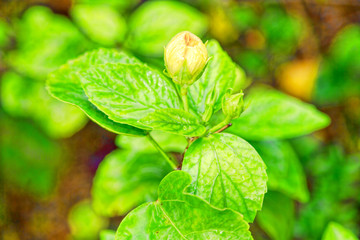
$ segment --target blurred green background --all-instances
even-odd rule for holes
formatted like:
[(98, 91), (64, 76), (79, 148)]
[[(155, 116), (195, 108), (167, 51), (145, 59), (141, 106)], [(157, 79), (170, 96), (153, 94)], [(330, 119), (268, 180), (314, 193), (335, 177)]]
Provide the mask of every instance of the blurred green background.
[[(339, 223), (360, 237), (360, 2), (355, 0), (308, 0), (258, 1), (204, 0), (172, 1), (113, 0), (2, 0), (0, 4), (0, 120), (1, 124), (0, 195), (0, 235), (4, 240), (32, 239), (111, 239), (124, 214), (136, 206), (155, 197), (158, 183), (170, 170), (159, 160), (154, 149), (145, 139), (120, 136), (108, 132), (89, 120), (81, 110), (74, 106), (60, 102), (48, 94), (44, 84), (48, 74), (68, 61), (90, 50), (102, 47), (122, 49), (162, 71), (164, 67), (162, 56), (164, 46), (178, 32), (188, 30), (205, 40), (215, 38), (246, 73), (249, 84), (268, 84), (288, 94), (315, 105), (331, 117), (332, 122), (330, 126), (313, 134), (293, 139), (251, 142), (268, 166), (268, 189), (263, 208), (250, 228), (255, 239), (321, 239), (327, 225)], [(167, 151), (180, 155), (187, 143), (182, 137), (159, 133), (153, 135)]]

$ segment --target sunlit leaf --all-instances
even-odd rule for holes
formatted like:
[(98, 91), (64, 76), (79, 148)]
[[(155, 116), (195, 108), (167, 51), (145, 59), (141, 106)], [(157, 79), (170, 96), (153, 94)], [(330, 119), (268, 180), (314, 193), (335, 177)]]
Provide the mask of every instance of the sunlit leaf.
[(191, 186), (191, 192), (207, 201), (212, 205), (221, 208), (229, 208), (239, 212), (244, 215), (244, 219), (249, 222), (253, 221), (257, 211), (261, 209), (264, 195), (267, 190), (266, 184), (267, 176), (265, 171), (266, 167), (261, 158), (252, 146), (244, 140), (234, 135), (221, 133), (196, 140), (185, 153), (182, 170), (190, 174), (193, 179)]
[(305, 103), (297, 99), (270, 88), (266, 87), (254, 87), (249, 93), (245, 95), (245, 106), (249, 106), (238, 119), (233, 120), (233, 126), (227, 131), (250, 140), (260, 140), (270, 138), (291, 138), (308, 134), (328, 126), (330, 122), (330, 118), (325, 114), (316, 109), (313, 105)]
[(180, 109), (160, 109), (147, 115), (145, 118), (140, 119), (140, 122), (149, 127), (155, 130), (160, 130), (171, 133), (187, 136), (198, 136), (204, 134), (206, 130), (205, 126), (202, 125), (197, 118), (190, 113)]
[(115, 150), (106, 157), (100, 165), (93, 180), (92, 192), (93, 202), (93, 206), (96, 212), (105, 216), (119, 216), (125, 214), (133, 208), (147, 201), (151, 201), (156, 199), (156, 191), (161, 180), (171, 170), (167, 163), (161, 155), (157, 153), (137, 153), (129, 151), (119, 150)]
[(90, 118), (101, 126), (108, 130), (119, 134), (136, 135), (144, 135), (147, 133), (140, 129), (128, 125), (117, 123), (109, 119), (107, 115), (102, 112), (89, 101), (81, 85), (81, 83), (77, 73), (81, 70), (87, 69), (107, 63), (140, 63), (137, 59), (129, 56), (123, 52), (121, 52), (111, 49), (99, 49), (87, 53), (76, 59), (70, 61), (54, 72), (49, 75), (47, 83), (49, 92), (55, 97), (65, 102), (76, 105), (82, 109)]
[(82, 85), (90, 101), (114, 121), (145, 129), (151, 129), (151, 128), (137, 121), (155, 110), (167, 108), (180, 108), (180, 102), (175, 88), (160, 74), (146, 65), (134, 64), (104, 64), (106, 65), (96, 66), (88, 70), (81, 72), (81, 79)]
[(119, 226), (116, 236), (116, 240), (127, 239), (210, 239), (244, 239), (242, 240), (252, 239), (251, 235), (248, 229), (249, 227), (240, 214), (229, 209), (221, 210), (213, 207), (203, 200), (193, 195), (184, 192), (186, 188), (191, 182), (191, 177), (186, 173), (182, 171), (175, 171), (166, 176), (160, 184), (158, 192), (159, 196), (158, 200), (154, 202), (141, 205), (126, 216)]

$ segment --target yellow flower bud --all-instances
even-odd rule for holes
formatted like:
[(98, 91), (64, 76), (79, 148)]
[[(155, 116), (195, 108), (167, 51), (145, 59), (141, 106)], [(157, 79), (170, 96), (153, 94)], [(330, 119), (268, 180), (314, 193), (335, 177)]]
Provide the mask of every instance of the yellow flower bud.
[(178, 34), (174, 37), (171, 40), (165, 48), (164, 56), (166, 68), (168, 73), (175, 83), (181, 85), (190, 85), (194, 83), (202, 72), (206, 64), (208, 59), (208, 55), (206, 47), (199, 37), (187, 31), (185, 31)]
[(229, 116), (232, 119), (238, 118), (244, 110), (244, 105), (243, 96), (244, 96), (243, 92), (238, 93), (234, 94), (231, 94), (232, 90), (230, 88), (223, 98), (222, 103), (222, 110), (225, 116)]

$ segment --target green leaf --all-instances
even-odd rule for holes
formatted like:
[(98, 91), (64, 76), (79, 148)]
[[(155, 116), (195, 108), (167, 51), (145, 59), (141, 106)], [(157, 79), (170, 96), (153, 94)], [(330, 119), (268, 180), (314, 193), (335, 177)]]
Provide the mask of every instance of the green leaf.
[(244, 219), (250, 223), (254, 220), (257, 210), (261, 209), (264, 195), (267, 190), (266, 183), (267, 178), (265, 170), (267, 168), (261, 158), (252, 146), (244, 140), (234, 135), (221, 133), (210, 136), (206, 138), (200, 138), (193, 143), (185, 153), (182, 170), (189, 173), (193, 179), (191, 186), (191, 192), (207, 201), (212, 205), (221, 208), (229, 208), (239, 212), (244, 215)]
[(100, 233), (100, 240), (115, 240), (115, 237), (116, 231), (107, 229), (106, 230), (102, 230)]
[[(174, 152), (183, 153), (188, 144), (187, 139), (183, 136), (172, 134), (160, 131), (151, 131), (151, 135), (155, 140), (161, 147), (165, 152)], [(140, 152), (157, 153), (158, 151), (149, 140), (148, 137), (139, 137), (141, 136), (133, 137), (135, 136), (118, 135), (115, 141), (118, 147), (136, 152)]]
[(306, 176), (304, 172), (303, 168), (296, 154), (291, 146), (288, 142), (282, 141), (278, 141), (274, 140), (272, 141), (252, 142), (251, 144), (257, 151), (267, 166), (268, 184), (269, 189), (279, 191), (291, 198), (298, 200), (302, 202), (307, 202), (309, 199), (309, 192), (307, 188)]
[(160, 109), (147, 115), (147, 116), (139, 120), (146, 126), (150, 127), (154, 130), (161, 130), (167, 132), (181, 135), (186, 136), (199, 136), (205, 133), (206, 129), (199, 121), (196, 117), (189, 113), (179, 109)]
[(210, 58), (208, 65), (199, 80), (196, 81), (193, 85), (189, 87), (189, 101), (192, 106), (199, 115), (203, 115), (207, 108), (207, 101), (211, 102), (208, 107), (212, 109), (214, 113), (221, 109), (221, 105), (222, 99), (228, 89), (232, 88), (234, 93), (235, 92), (239, 91), (247, 85), (247, 81), (243, 70), (235, 64), (224, 50), (223, 50), (218, 42), (214, 40), (210, 40), (207, 45), (208, 54)]
[(293, 239), (293, 234), (295, 215), (295, 207), (293, 201), (287, 197), (279, 193), (269, 191), (265, 196), (264, 202), (262, 210), (257, 214), (256, 220), (262, 229), (274, 240), (288, 240)]
[(131, 16), (129, 23), (129, 32), (126, 44), (132, 50), (141, 55), (154, 56), (159, 57), (163, 55), (164, 46), (178, 33), (186, 30), (191, 32), (198, 36), (202, 36), (205, 32), (207, 28), (207, 21), (205, 16), (200, 12), (194, 8), (184, 3), (172, 1), (153, 1), (142, 4)]
[(261, 86), (263, 87), (254, 87), (248, 94), (245, 94), (245, 106), (249, 105), (248, 109), (246, 109), (240, 117), (232, 122), (233, 126), (227, 131), (250, 140), (260, 140), (270, 138), (278, 138), (282, 139), (287, 138), (292, 138), (311, 133), (314, 131), (321, 129), (329, 125), (330, 119), (327, 115), (317, 110), (313, 105), (305, 103), (297, 99), (270, 88)]
[(89, 41), (84, 36), (69, 19), (61, 15), (55, 14), (48, 8), (41, 6), (35, 6), (26, 10), (19, 21), (15, 23), (15, 31), (17, 47), (14, 51), (10, 52), (6, 59), (11, 66), (18, 72), (35, 79), (40, 80), (46, 80), (47, 74), (57, 69), (68, 60), (76, 57), (80, 54), (95, 47), (95, 45)]
[(168, 165), (161, 155), (148, 153), (149, 154), (142, 153), (138, 154), (133, 152), (121, 150), (115, 150), (107, 156), (100, 165), (97, 171), (93, 181), (92, 191), (93, 205), (95, 211), (102, 215), (110, 217), (124, 215), (133, 208), (144, 202), (156, 199), (156, 191), (161, 180), (166, 174), (172, 170)]
[(0, 134), (0, 158), (1, 180), (6, 189), (21, 193), (25, 192), (36, 198), (45, 198), (54, 192), (59, 171), (63, 166), (64, 161), (63, 150), (56, 142), (52, 141), (45, 135), (29, 123), (13, 119), (0, 112), (0, 123), (2, 127)]
[(88, 120), (81, 110), (71, 105), (63, 103), (51, 97), (46, 90), (43, 82), (35, 81), (32, 79), (23, 77), (14, 72), (7, 72), (2, 76), (1, 83), (1, 100), (2, 106), (5, 112), (14, 117), (21, 117), (31, 119), (39, 126), (50, 136), (54, 138), (58, 138), (69, 137), (82, 128), (86, 124)]
[(69, 213), (68, 217), (68, 221), (71, 232), (73, 239), (86, 239), (93, 240), (98, 239), (98, 236), (101, 230), (106, 228), (108, 225), (108, 219), (102, 217), (96, 214), (92, 209), (91, 204), (89, 200), (83, 200), (73, 206)]
[(128, 125), (117, 123), (111, 120), (93, 104), (89, 101), (81, 85), (81, 83), (77, 73), (82, 70), (86, 69), (90, 69), (93, 67), (107, 63), (140, 63), (137, 59), (129, 56), (122, 52), (111, 49), (99, 49), (87, 53), (74, 60), (70, 61), (54, 72), (49, 75), (47, 83), (49, 92), (55, 97), (62, 101), (76, 105), (82, 109), (92, 120), (107, 130), (120, 134), (133, 135), (144, 135), (147, 133), (140, 129)]
[(105, 0), (107, 1), (101, 0), (74, 0), (73, 3), (78, 4), (85, 4), (101, 6), (110, 6), (117, 9), (118, 10), (123, 12), (124, 11), (137, 5), (140, 1), (141, 0)]
[(213, 207), (203, 200), (191, 194), (185, 193), (187, 186), (191, 183), (191, 179), (190, 175), (182, 171), (174, 171), (166, 176), (160, 184), (158, 192), (159, 196), (158, 200), (154, 202), (141, 205), (126, 216), (119, 226), (115, 240), (130, 239), (201, 239), (252, 239), (251, 235), (248, 229), (249, 227), (240, 214), (229, 209), (221, 210)]
[(106, 65), (96, 66), (80, 73), (82, 85), (90, 101), (114, 121), (145, 129), (152, 129), (138, 121), (146, 115), (159, 109), (170, 108), (180, 108), (180, 102), (175, 88), (160, 74), (146, 65), (134, 64), (104, 64)]
[(322, 240), (358, 240), (358, 238), (352, 232), (341, 225), (337, 223), (333, 222), (329, 223), (323, 235)]
[(121, 42), (124, 40), (127, 28), (126, 23), (122, 16), (118, 12), (117, 10), (109, 6), (103, 5), (89, 5), (79, 4), (74, 6), (71, 10), (71, 15), (77, 25), (94, 41), (103, 45), (109, 46), (113, 46), (117, 43)]

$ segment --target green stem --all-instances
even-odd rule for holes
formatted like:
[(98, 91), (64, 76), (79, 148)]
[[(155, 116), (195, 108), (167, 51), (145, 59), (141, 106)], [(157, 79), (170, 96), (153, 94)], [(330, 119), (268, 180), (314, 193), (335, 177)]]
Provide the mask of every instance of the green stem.
[(171, 159), (165, 152), (161, 147), (150, 134), (150, 132), (147, 136), (149, 140), (158, 151), (165, 159), (168, 162), (172, 169), (177, 169), (177, 165), (174, 160)]
[(184, 110), (187, 112), (189, 112), (189, 108), (187, 94), (187, 86), (181, 86), (181, 96), (183, 103), (184, 106)]
[(211, 128), (208, 132), (211, 134), (222, 128), (230, 123), (232, 119), (230, 116), (227, 116), (223, 121)]

